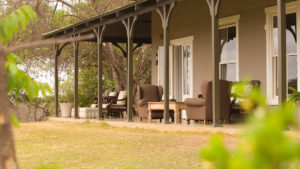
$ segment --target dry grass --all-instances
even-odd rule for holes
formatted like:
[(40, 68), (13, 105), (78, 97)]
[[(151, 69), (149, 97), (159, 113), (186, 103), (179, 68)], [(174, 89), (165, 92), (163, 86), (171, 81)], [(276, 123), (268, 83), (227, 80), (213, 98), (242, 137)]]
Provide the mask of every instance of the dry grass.
[[(15, 133), (17, 152), (19, 162), (22, 169), (33, 169), (42, 166), (52, 166), (52, 168), (73, 169), (87, 169), (110, 168), (147, 168), (151, 169), (158, 168), (170, 168), (174, 169), (191, 168), (202, 168), (198, 156), (198, 152), (201, 147), (207, 144), (210, 136), (204, 133), (192, 133), (162, 132), (147, 130), (112, 127), (105, 123), (86, 122), (84, 123), (62, 122), (43, 122), (41, 123), (29, 123), (21, 125), (20, 129), (15, 129)], [(227, 145), (234, 145), (235, 138), (231, 136), (225, 136)]]

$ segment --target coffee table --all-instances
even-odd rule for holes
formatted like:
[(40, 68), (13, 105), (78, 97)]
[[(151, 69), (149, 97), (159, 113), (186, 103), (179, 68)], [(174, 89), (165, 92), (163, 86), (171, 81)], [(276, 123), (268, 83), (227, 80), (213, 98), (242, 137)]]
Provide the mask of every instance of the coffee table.
[[(187, 106), (182, 102), (170, 102), (169, 105), (169, 110), (173, 110), (174, 111), (174, 115), (175, 121), (176, 124), (181, 123), (180, 109), (181, 110), (185, 110)], [(148, 122), (151, 122), (152, 120), (152, 115), (151, 117), (152, 111), (159, 110), (163, 111), (164, 109), (164, 102), (148, 102)]]

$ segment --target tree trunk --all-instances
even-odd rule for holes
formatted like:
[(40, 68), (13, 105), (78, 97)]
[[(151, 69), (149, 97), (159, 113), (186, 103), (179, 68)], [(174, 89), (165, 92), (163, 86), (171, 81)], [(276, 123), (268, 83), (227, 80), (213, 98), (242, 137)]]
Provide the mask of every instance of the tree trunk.
[(10, 116), (8, 112), (8, 107), (9, 103), (8, 98), (8, 93), (7, 88), (8, 90), (7, 81), (7, 74), (5, 69), (6, 57), (6, 56), (2, 47), (0, 45), (0, 168), (3, 169), (17, 169), (18, 167), (17, 160), (16, 160), (14, 144), (12, 127), (11, 122)]
[(118, 92), (118, 90), (122, 90), (123, 89), (121, 84), (120, 81), (120, 77), (119, 79), (118, 74), (113, 65), (111, 65), (112, 75), (112, 76), (114, 80), (115, 86), (115, 88)]

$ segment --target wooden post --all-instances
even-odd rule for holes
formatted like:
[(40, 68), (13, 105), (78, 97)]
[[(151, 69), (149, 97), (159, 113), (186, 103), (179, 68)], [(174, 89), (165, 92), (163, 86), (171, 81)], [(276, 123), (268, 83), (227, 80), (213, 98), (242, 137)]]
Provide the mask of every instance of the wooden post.
[(220, 120), (220, 84), (219, 73), (220, 53), (221, 55), (220, 51), (221, 45), (220, 47), (219, 31), (219, 27), (218, 18), (220, 7), (220, 1), (222, 0), (206, 0), (208, 4), (210, 11), (212, 27), (212, 50), (213, 76), (212, 88), (213, 90), (213, 126), (216, 127), (220, 127), (222, 126)]
[(58, 81), (58, 60), (59, 52), (58, 54), (59, 50), (59, 46), (57, 43), (55, 46), (55, 113), (56, 117), (59, 117), (59, 112), (58, 108), (59, 104), (58, 91), (58, 84), (59, 86)]
[(103, 82), (102, 84), (103, 72), (103, 58), (102, 53), (103, 37), (104, 31), (106, 27), (105, 24), (104, 26), (100, 26), (94, 29), (94, 31), (97, 37), (98, 53), (98, 114), (97, 116), (98, 120), (103, 120), (102, 103), (103, 103), (102, 94)]
[(124, 25), (126, 29), (127, 37), (127, 79), (127, 121), (129, 122), (133, 122), (133, 33), (136, 22), (138, 17), (136, 16), (132, 16), (134, 17), (129, 17), (123, 20), (122, 22)]
[(176, 2), (172, 2), (171, 4), (165, 4), (157, 9), (157, 12), (160, 16), (162, 21), (162, 25), (164, 36), (164, 50), (165, 54), (164, 65), (164, 119), (163, 123), (165, 124), (169, 124), (170, 123), (169, 120), (170, 116), (169, 111), (169, 69), (169, 47), (170, 43), (169, 36), (169, 30), (170, 18), (173, 10), (176, 4)]
[(278, 10), (278, 55), (279, 63), (278, 61), (279, 75), (279, 104), (281, 104), (286, 101), (287, 93), (287, 64), (286, 45), (286, 9), (285, 0), (277, 0)]
[(60, 48), (59, 44), (56, 44), (55, 47), (55, 113), (56, 117), (59, 117), (59, 113), (58, 109), (59, 105), (59, 99), (58, 95), (59, 91), (59, 87), (58, 72), (58, 58), (62, 51), (64, 47), (68, 45), (68, 43), (63, 44)]
[(74, 42), (74, 115), (75, 119), (79, 119), (78, 112), (78, 52), (79, 42)]

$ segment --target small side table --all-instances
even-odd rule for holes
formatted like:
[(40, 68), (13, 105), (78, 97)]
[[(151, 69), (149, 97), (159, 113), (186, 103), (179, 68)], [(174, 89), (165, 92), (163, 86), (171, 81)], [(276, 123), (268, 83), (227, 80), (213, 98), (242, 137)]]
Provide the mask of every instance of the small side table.
[[(169, 105), (169, 110), (173, 110), (174, 112), (175, 123), (177, 124), (181, 123), (180, 110), (185, 110), (187, 106), (182, 102), (170, 102)], [(163, 111), (164, 109), (164, 102), (148, 102), (148, 122), (150, 123), (152, 120), (152, 111), (157, 110)]]

